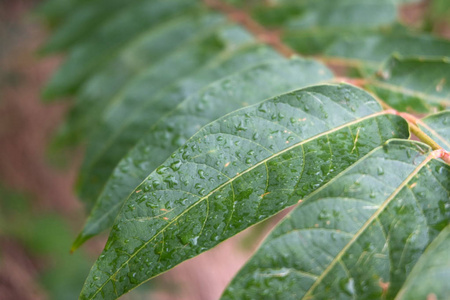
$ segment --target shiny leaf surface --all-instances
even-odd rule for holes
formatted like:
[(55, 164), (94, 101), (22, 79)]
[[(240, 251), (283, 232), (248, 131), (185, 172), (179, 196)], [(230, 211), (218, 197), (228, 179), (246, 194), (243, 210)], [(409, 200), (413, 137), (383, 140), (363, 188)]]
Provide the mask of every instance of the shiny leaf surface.
[[(195, 45), (161, 61), (155, 66), (149, 69), (128, 85), (125, 91), (119, 94), (103, 112), (104, 117), (89, 138), (85, 157), (78, 182), (80, 197), (88, 203), (92, 203), (98, 196), (105, 182), (118, 162), (152, 125), (163, 115), (171, 110), (192, 93), (210, 82), (246, 67), (255, 65), (266, 59), (282, 59), (279, 55), (265, 47), (256, 47), (252, 39), (248, 40), (248, 35), (237, 27), (228, 27), (213, 34), (213, 41), (206, 39), (202, 45)], [(208, 44), (213, 43), (210, 49), (203, 47)], [(176, 69), (170, 69), (172, 65), (178, 65)], [(220, 38), (217, 44), (216, 37)]]
[(113, 172), (102, 193), (99, 197), (81, 234), (75, 243), (76, 247), (88, 237), (95, 235), (111, 226), (123, 202), (131, 191), (141, 182), (190, 137), (206, 124), (234, 110), (257, 103), (265, 99), (306, 86), (322, 82), (332, 78), (332, 73), (322, 64), (307, 60), (294, 59), (290, 61), (277, 61), (268, 63), (245, 70), (224, 78), (204, 88), (182, 102), (169, 113), (160, 118), (150, 129), (141, 133), (142, 138), (136, 146), (126, 155), (122, 159)]
[(141, 183), (126, 201), (116, 219), (104, 251), (93, 267), (81, 293), (81, 299), (117, 298), (145, 281), (210, 248), (250, 226), (263, 220), (315, 191), (373, 149), (393, 137), (405, 138), (409, 135), (405, 121), (397, 116), (386, 114), (372, 97), (360, 89), (344, 85), (322, 85), (292, 92), (234, 112), (204, 127)]
[(264, 299), (274, 295), (282, 299), (329, 299), (331, 294), (335, 299), (392, 299), (398, 292), (409, 273), (428, 245), (450, 221), (450, 166), (435, 160), (430, 148), (424, 144), (408, 141), (393, 140), (372, 152), (350, 168), (336, 177), (325, 187), (308, 197), (275, 228), (254, 256), (241, 270), (224, 293), (223, 299)]

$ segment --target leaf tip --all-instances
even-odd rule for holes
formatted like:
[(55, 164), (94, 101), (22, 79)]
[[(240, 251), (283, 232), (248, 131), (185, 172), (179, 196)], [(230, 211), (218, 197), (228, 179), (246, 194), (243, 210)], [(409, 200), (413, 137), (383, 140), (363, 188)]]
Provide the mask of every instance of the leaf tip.
[(77, 237), (72, 244), (70, 251), (71, 255), (72, 254), (87, 241), (90, 237), (91, 236), (85, 235), (82, 231)]

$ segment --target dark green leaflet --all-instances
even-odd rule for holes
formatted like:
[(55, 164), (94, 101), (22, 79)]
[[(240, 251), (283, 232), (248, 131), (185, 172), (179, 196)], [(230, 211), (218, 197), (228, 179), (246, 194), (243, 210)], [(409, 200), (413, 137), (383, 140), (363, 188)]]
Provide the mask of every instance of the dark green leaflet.
[(73, 11), (77, 9), (78, 4), (86, 0), (48, 0), (40, 3), (35, 10), (35, 11), (39, 17), (43, 18), (46, 23), (51, 27), (57, 27), (61, 25), (68, 17)]
[(264, 5), (253, 10), (253, 14), (259, 22), (266, 26), (274, 26), (283, 28), (283, 39), (299, 53), (306, 54), (314, 54), (323, 53), (333, 41), (345, 38), (351, 36), (364, 34), (369, 31), (377, 30), (382, 26), (388, 26), (395, 22), (396, 18), (396, 8), (393, 2), (389, 0), (367, 0), (363, 1), (357, 0), (332, 1), (324, 0), (310, 0), (308, 1), (282, 1), (276, 5)]
[[(118, 11), (123, 9), (127, 6), (134, 5), (134, 3), (143, 0), (130, 0), (126, 1), (118, 0), (102, 0), (100, 1), (86, 1), (80, 5), (77, 5), (70, 15), (63, 21), (47, 42), (42, 49), (42, 52), (49, 53), (61, 51), (65, 51), (75, 44), (86, 39), (105, 19), (113, 15)], [(106, 4), (109, 9), (104, 9)]]
[(332, 58), (335, 57), (352, 64), (356, 66), (363, 66), (371, 68), (373, 70), (378, 68), (382, 62), (388, 59), (394, 52), (404, 57), (408, 56), (440, 59), (443, 57), (448, 57), (450, 52), (450, 41), (437, 38), (430, 35), (422, 34), (407, 33), (401, 32), (382, 33), (384, 32), (361, 35), (357, 35), (336, 41), (324, 52), (324, 56)]
[(187, 48), (192, 44), (198, 43), (212, 33), (220, 26), (224, 26), (224, 18), (216, 14), (200, 12), (197, 11), (162, 23), (154, 28), (144, 35), (138, 37), (120, 52), (115, 59), (91, 76), (80, 89), (74, 108), (70, 112), (68, 119), (58, 136), (59, 144), (75, 144), (87, 135), (86, 133), (92, 131), (92, 127), (98, 123), (100, 113), (121, 89), (134, 79), (138, 77), (140, 73), (153, 66), (157, 67), (159, 61), (182, 49)]
[(83, 230), (74, 245), (76, 247), (86, 239), (106, 229), (110, 228), (123, 202), (134, 188), (140, 183), (174, 151), (181, 146), (204, 125), (236, 109), (257, 103), (264, 99), (306, 86), (319, 83), (331, 79), (333, 75), (326, 67), (319, 63), (307, 60), (294, 59), (290, 61), (278, 61), (267, 63), (242, 71), (220, 80), (210, 85), (183, 101), (169, 113), (159, 119), (150, 129), (139, 133), (142, 137), (137, 145), (126, 155), (120, 161), (99, 197)]
[(282, 28), (282, 40), (298, 53), (314, 55), (320, 54), (336, 63), (342, 63), (360, 68), (369, 68), (368, 72), (375, 70), (394, 53), (404, 56), (418, 56), (438, 58), (450, 55), (450, 42), (425, 34), (419, 34), (399, 24), (397, 18), (399, 14), (398, 5), (410, 1), (372, 0), (349, 0), (329, 1), (325, 0), (285, 1), (268, 2), (264, 1), (239, 1), (229, 0), (228, 2), (248, 11), (265, 27)]
[(301, 199), (326, 183), (370, 151), (392, 137), (404, 138), (409, 136), (406, 122), (397, 116), (387, 115), (370, 95), (359, 89), (344, 85), (323, 85), (308, 88), (283, 95), (256, 105), (233, 112), (203, 128), (134, 190), (124, 205), (116, 220), (104, 251), (93, 267), (80, 296), (81, 299), (116, 298), (149, 279), (169, 269), (183, 261), (213, 247), (222, 241), (259, 222)]
[(348, 28), (371, 28), (388, 25), (392, 23), (396, 20), (396, 7), (392, 1), (388, 0), (350, 0), (338, 1), (316, 0), (292, 1), (276, 1), (269, 3), (266, 1), (254, 1), (249, 4), (248, 1), (231, 1), (230, 2), (249, 10), (256, 20), (265, 26), (272, 27), (281, 27), (288, 30), (298, 30), (319, 32), (329, 29), (333, 30), (337, 35)]
[(450, 151), (450, 111), (448, 110), (432, 115), (430, 115), (418, 122), (418, 126), (444, 149), (447, 151)]
[(384, 101), (394, 108), (401, 111), (407, 111), (428, 112), (435, 108), (450, 107), (450, 85), (445, 83), (450, 82), (450, 60), (446, 58), (442, 59), (406, 58), (393, 57), (387, 62), (385, 66), (374, 75), (368, 78), (368, 88), (378, 95)]
[(338, 1), (318, 0), (294, 1), (276, 1), (269, 4), (265, 1), (253, 1), (249, 5), (248, 1), (231, 1), (230, 2), (248, 10), (253, 17), (265, 27), (281, 28), (283, 32), (282, 39), (299, 53), (306, 55), (316, 55), (325, 51), (334, 41), (365, 34), (374, 31), (378, 32), (380, 28), (390, 26), (395, 23), (397, 11), (394, 2), (390, 0), (342, 0)]
[(401, 300), (405, 299), (448, 299), (450, 294), (450, 286), (448, 283), (450, 276), (450, 256), (449, 252), (450, 246), (450, 225), (447, 225), (433, 242), (428, 247), (423, 255), (414, 267), (398, 295), (395, 299)]
[(144, 1), (138, 5), (134, 5), (117, 16), (105, 23), (87, 40), (82, 43), (76, 45), (70, 52), (69, 56), (65, 62), (49, 81), (43, 93), (44, 97), (51, 98), (62, 96), (75, 92), (78, 88), (95, 69), (109, 61), (115, 55), (117, 51), (131, 39), (137, 35), (164, 21), (174, 17), (179, 14), (198, 8), (198, 1), (194, 0), (155, 0), (153, 1)]
[(423, 144), (410, 141), (393, 140), (372, 152), (346, 171), (340, 174), (325, 187), (308, 197), (275, 228), (254, 256), (241, 270), (224, 293), (223, 299), (268, 299), (275, 295), (280, 299), (329, 299), (331, 294), (336, 299), (379, 299), (385, 297), (392, 299), (398, 292), (409, 273), (427, 246), (450, 221), (450, 166), (434, 159), (429, 147)]
[(85, 158), (79, 178), (79, 189), (81, 198), (89, 203), (93, 202), (98, 196), (104, 184), (117, 163), (138, 140), (145, 131), (165, 113), (169, 111), (190, 94), (205, 85), (223, 76), (236, 71), (243, 67), (255, 65), (267, 59), (282, 59), (277, 53), (264, 47), (257, 47), (244, 31), (236, 27), (227, 27), (216, 32), (210, 39), (206, 39), (203, 44), (212, 45), (210, 48), (198, 45), (179, 52), (162, 61), (128, 85), (125, 91), (115, 98), (104, 112), (104, 117), (101, 123), (91, 135), (89, 139)]

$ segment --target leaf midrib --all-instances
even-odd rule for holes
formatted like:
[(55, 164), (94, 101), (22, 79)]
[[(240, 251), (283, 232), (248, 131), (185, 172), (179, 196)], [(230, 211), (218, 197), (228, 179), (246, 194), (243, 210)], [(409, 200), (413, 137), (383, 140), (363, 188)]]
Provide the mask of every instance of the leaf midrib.
[[(117, 271), (108, 278), (96, 291), (90, 299), (93, 299), (113, 277), (115, 277), (124, 266), (128, 264), (131, 259), (132, 259), (144, 248), (160, 234), (162, 233), (170, 226), (186, 213), (195, 207), (209, 197), (214, 193), (224, 187), (233, 182), (234, 180), (251, 171), (262, 164), (288, 151), (316, 139), (321, 137), (348, 127), (354, 124), (357, 124), (369, 119), (375, 118), (381, 115), (389, 114), (390, 113), (385, 111), (381, 111), (352, 121), (326, 131), (314, 136), (288, 147), (281, 151), (276, 153), (257, 163), (246, 170), (241, 172), (234, 177), (227, 181), (222, 184), (197, 201), (169, 222), (146, 242), (133, 253), (129, 257), (117, 270)], [(156, 274), (146, 279), (148, 280), (152, 278), (158, 274)]]
[(339, 261), (341, 261), (342, 257), (347, 251), (365, 231), (372, 223), (375, 219), (376, 220), (385, 209), (397, 195), (417, 174), (423, 167), (427, 165), (430, 160), (434, 158), (434, 156), (431, 151), (428, 155), (414, 170), (391, 194), (380, 206), (377, 210), (363, 225), (354, 235), (353, 237), (336, 256), (333, 260), (305, 294), (302, 298), (302, 300), (307, 300), (311, 297), (314, 290), (322, 281), (329, 273)]
[[(162, 124), (169, 119), (174, 116), (187, 116), (186, 112), (182, 110), (188, 101), (196, 97), (195, 95), (191, 95), (177, 105), (175, 108), (168, 112), (155, 122), (145, 134), (144, 137), (148, 135), (148, 133), (155, 129), (158, 125)], [(205, 91), (209, 88), (226, 79), (234, 77), (238, 73), (243, 73), (247, 71), (256, 67), (268, 64), (277, 62), (277, 60), (273, 59), (260, 64), (253, 66), (248, 67), (226, 76), (218, 80), (212, 82), (199, 90), (201, 91)], [(94, 221), (91, 225), (96, 225), (98, 224), (114, 212), (117, 207), (124, 203), (119, 201), (112, 206), (99, 218)], [(226, 55), (224, 54), (222, 58), (219, 58), (219, 62), (225, 60), (232, 56), (234, 52), (235, 53), (256, 45), (258, 44), (250, 43), (246, 44), (241, 48), (236, 49), (236, 51), (232, 51)], [(109, 179), (103, 185), (100, 193), (97, 199), (100, 199), (103, 195), (108, 185)], [(129, 157), (128, 154), (135, 150), (136, 146), (129, 150), (125, 157)], [(210, 64), (204, 68), (208, 68), (217, 64), (217, 61)], [(127, 198), (135, 192), (133, 190), (127, 197)], [(184, 112), (181, 114), (177, 115), (176, 112)], [(205, 117), (199, 116), (197, 117), (205, 119)], [(86, 227), (84, 227), (82, 233), (85, 231)], [(93, 209), (94, 210), (98, 202), (97, 202)], [(266, 149), (268, 152), (272, 152), (270, 150)], [(91, 220), (92, 214), (89, 217)], [(325, 80), (320, 82), (327, 82)], [(85, 223), (89, 225), (89, 222)]]

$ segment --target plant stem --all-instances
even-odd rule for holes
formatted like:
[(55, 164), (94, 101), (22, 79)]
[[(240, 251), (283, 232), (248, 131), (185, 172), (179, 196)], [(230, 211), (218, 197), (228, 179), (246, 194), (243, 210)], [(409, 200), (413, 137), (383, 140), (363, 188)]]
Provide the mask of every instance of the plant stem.
[(439, 145), (430, 137), (417, 126), (417, 122), (419, 122), (419, 120), (414, 116), (410, 114), (401, 112), (397, 112), (397, 114), (404, 118), (406, 120), (407, 120), (410, 126), (412, 133), (417, 136), (420, 140), (431, 146), (433, 150), (439, 150), (443, 148)]
[(417, 122), (422, 122), (414, 116), (410, 114), (396, 111), (397, 110), (390, 109), (391, 113), (398, 115), (405, 119), (408, 123), (411, 131), (419, 140), (428, 145), (434, 150), (435, 154), (435, 158), (440, 158), (446, 162), (446, 163), (450, 164), (450, 153), (446, 151), (437, 143), (429, 136), (417, 126)]

